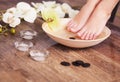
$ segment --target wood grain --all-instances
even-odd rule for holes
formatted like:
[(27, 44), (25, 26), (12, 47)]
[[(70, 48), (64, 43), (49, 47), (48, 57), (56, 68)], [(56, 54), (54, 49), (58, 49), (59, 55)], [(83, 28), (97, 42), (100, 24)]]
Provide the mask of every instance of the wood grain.
[[(120, 77), (119, 79), (120, 73), (120, 28), (117, 28), (115, 25), (111, 24), (106, 25), (112, 30), (112, 33), (110, 37), (103, 42), (95, 46), (89, 48), (79, 49), (70, 48), (59, 44), (50, 39), (43, 31), (41, 28), (41, 26), (43, 22), (39, 19), (37, 19), (34, 24), (26, 23), (28, 22), (23, 22), (17, 27), (16, 28), (17, 32), (16, 35), (9, 35), (5, 37), (6, 36), (1, 35), (0, 38), (0, 82), (120, 82)], [(15, 49), (14, 44), (14, 42), (20, 39), (19, 32), (25, 29), (32, 29), (38, 32), (38, 35), (32, 40), (30, 40), (34, 43), (34, 47), (38, 49), (45, 48), (50, 52), (50, 55), (45, 62), (37, 62), (31, 59), (29, 56), (28, 52), (21, 52)], [(83, 60), (84, 62), (88, 62), (92, 65), (88, 68), (78, 67), (76, 67), (72, 65), (68, 67), (67, 67), (60, 65), (61, 60), (62, 61), (66, 61), (70, 63), (76, 60)], [(9, 8), (10, 7), (15, 6), (17, 2), (22, 1), (20, 0), (0, 0), (0, 10)], [(58, 0), (58, 2), (65, 2), (69, 3), (73, 6), (80, 8), (85, 2), (85, 0), (75, 0), (74, 2), (71, 0)], [(32, 0), (22, 0), (30, 3)], [(40, 0), (34, 0), (35, 3), (36, 2), (40, 2)]]

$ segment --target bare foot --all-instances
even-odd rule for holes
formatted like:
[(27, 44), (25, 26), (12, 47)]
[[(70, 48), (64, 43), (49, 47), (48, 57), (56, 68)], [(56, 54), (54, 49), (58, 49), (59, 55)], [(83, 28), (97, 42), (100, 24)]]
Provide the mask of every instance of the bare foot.
[(99, 34), (100, 36), (100, 34), (104, 28), (106, 24), (106, 23), (108, 20), (112, 11), (115, 6), (119, 1), (120, 0), (88, 0), (87, 4), (82, 8), (78, 15), (69, 22), (67, 26), (67, 30), (72, 32), (77, 33), (78, 36), (82, 39), (88, 40), (95, 39)]
[(94, 11), (85, 25), (78, 33), (77, 31), (77, 35), (82, 39), (89, 40), (94, 39), (101, 33), (104, 28), (106, 24), (106, 23), (108, 20), (110, 16), (110, 14), (105, 11), (104, 12), (104, 8), (103, 10), (102, 8), (98, 6)]
[(78, 32), (77, 33), (78, 36), (82, 39), (88, 40), (88, 39), (92, 40), (90, 39), (95, 39), (99, 34), (100, 36), (100, 34), (104, 28), (106, 24), (106, 23), (108, 20), (112, 11), (115, 6), (119, 1), (120, 0), (100, 0), (99, 4), (97, 5), (90, 17), (84, 27)]
[(88, 1), (83, 7), (80, 11), (75, 17), (76, 18), (74, 18), (68, 23), (67, 28), (68, 31), (74, 32), (74, 33), (79, 31), (85, 24), (89, 18), (89, 17), (93, 11), (95, 7), (98, 3), (100, 0), (88, 0)]

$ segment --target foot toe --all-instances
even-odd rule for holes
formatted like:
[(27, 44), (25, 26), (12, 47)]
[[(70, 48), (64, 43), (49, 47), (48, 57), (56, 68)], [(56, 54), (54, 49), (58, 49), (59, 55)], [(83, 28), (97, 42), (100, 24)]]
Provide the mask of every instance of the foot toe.
[(86, 37), (88, 33), (86, 32), (85, 31), (81, 37), (81, 39), (85, 40), (89, 37)]
[(85, 37), (86, 40), (90, 40), (90, 32), (88, 32)]
[(79, 31), (79, 28), (77, 24), (76, 24), (72, 27), (74, 28), (70, 28), (71, 32), (75, 33)]
[(86, 31), (85, 27), (84, 29), (81, 30), (77, 32), (77, 36), (81, 38), (82, 40), (81, 36), (82, 37)]
[(66, 26), (68, 31), (70, 31), (70, 29), (72, 26), (73, 25), (72, 20), (71, 21), (70, 20)]

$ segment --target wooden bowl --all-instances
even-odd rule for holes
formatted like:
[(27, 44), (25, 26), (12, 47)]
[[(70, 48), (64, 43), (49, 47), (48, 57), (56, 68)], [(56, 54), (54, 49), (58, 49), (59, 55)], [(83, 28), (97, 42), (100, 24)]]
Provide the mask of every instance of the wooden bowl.
[(61, 44), (69, 47), (78, 48), (83, 48), (92, 46), (96, 45), (100, 43), (106, 39), (110, 36), (111, 32), (109, 28), (105, 26), (105, 27), (102, 33), (94, 40), (81, 40), (80, 38), (76, 37), (77, 36), (73, 33), (67, 31), (66, 29), (66, 25), (69, 21), (71, 19), (67, 18), (63, 18), (65, 19), (61, 19), (60, 22), (60, 26), (59, 26), (57, 31), (54, 31), (49, 28), (47, 23), (46, 22), (42, 24), (42, 28), (44, 32), (45, 31), (46, 34), (55, 41)]

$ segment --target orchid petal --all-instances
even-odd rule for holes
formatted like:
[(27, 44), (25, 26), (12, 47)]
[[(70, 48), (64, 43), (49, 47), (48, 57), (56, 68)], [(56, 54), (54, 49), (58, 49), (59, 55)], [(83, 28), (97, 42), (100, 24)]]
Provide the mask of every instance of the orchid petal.
[(60, 18), (64, 18), (65, 14), (65, 12), (63, 12), (61, 6), (57, 6), (55, 9), (55, 11)]
[(30, 9), (31, 7), (28, 3), (24, 2), (19, 2), (16, 7), (17, 7), (17, 9), (24, 11), (26, 11)]
[(16, 12), (16, 8), (14, 7), (7, 9), (7, 11), (5, 12), (13, 14)]
[(11, 28), (12, 27), (15, 27), (21, 23), (19, 22), (21, 22), (19, 18), (14, 17), (13, 20), (13, 22), (9, 24)]
[(68, 12), (69, 17), (72, 18), (76, 16), (79, 12), (78, 10), (73, 10), (72, 8), (72, 10)]
[(32, 8), (28, 11), (30, 12), (27, 12), (24, 16), (24, 20), (28, 22), (33, 23), (37, 17), (37, 14), (34, 8)]
[(11, 23), (12, 20), (10, 19), (13, 18), (13, 14), (5, 12), (7, 13), (3, 14), (3, 19), (2, 17), (3, 22), (7, 23)]
[(50, 8), (54, 8), (56, 5), (56, 1), (43, 1), (44, 6)]
[(70, 5), (66, 3), (64, 3), (61, 5), (64, 12), (67, 13), (69, 12), (67, 11), (70, 11), (72, 9)]

